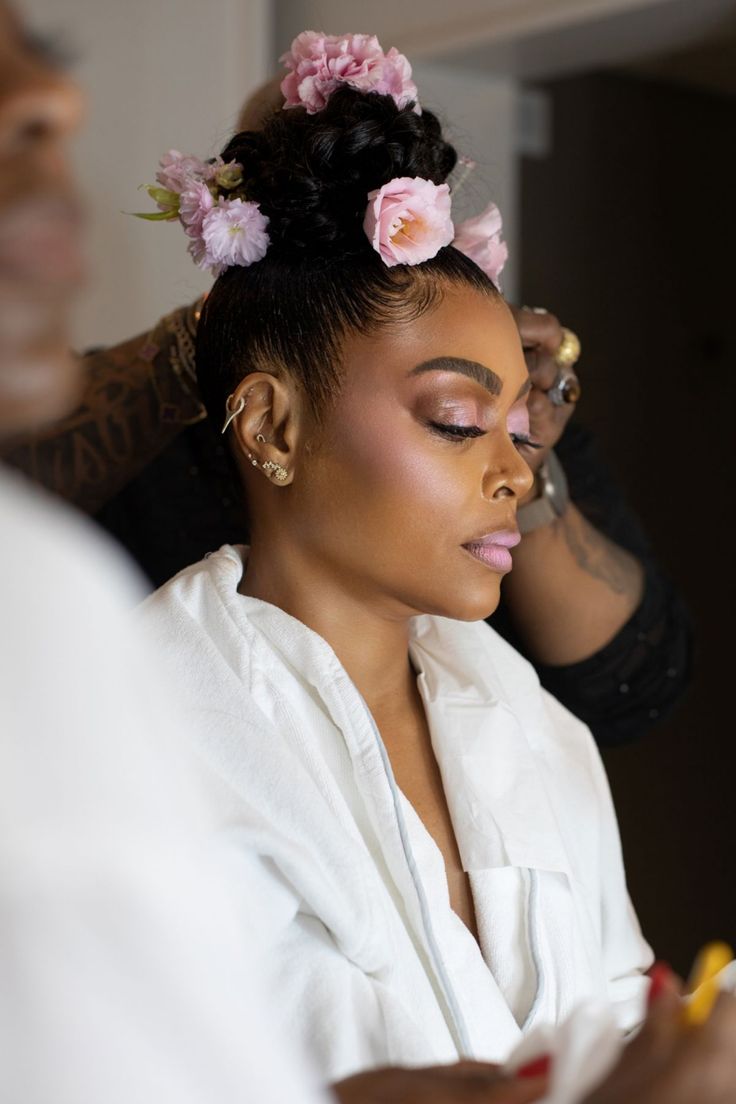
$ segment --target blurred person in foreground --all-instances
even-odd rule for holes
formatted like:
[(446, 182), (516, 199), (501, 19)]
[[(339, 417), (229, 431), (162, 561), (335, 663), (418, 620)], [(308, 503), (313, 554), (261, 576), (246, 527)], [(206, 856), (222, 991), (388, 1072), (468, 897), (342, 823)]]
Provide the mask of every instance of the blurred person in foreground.
[[(142, 642), (127, 627), (126, 611), (140, 596), (140, 582), (116, 551), (87, 523), (4, 468), (0, 474), (0, 1098), (7, 1102), (71, 1104), (243, 1101), (317, 1101), (307, 1077), (292, 1071), (280, 1048), (272, 1040), (253, 991), (256, 969), (236, 931), (229, 890), (208, 853), (209, 823), (178, 741), (179, 729)], [(80, 118), (80, 93), (54, 69), (16, 15), (3, 2), (0, 6), (0, 435), (4, 440), (62, 416), (78, 401), (82, 382), (78, 361), (68, 355), (67, 310), (82, 276), (79, 206), (67, 172), (65, 142)]]

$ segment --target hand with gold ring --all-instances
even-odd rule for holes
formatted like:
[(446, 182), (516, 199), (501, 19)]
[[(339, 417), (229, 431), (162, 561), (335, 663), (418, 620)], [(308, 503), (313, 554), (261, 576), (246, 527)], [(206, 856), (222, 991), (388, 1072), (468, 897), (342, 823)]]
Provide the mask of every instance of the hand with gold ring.
[(511, 307), (520, 335), (525, 358), (533, 386), (528, 399), (531, 438), (543, 445), (542, 450), (523, 449), (524, 458), (535, 473), (561, 436), (572, 413), (580, 393), (579, 381), (572, 368), (580, 353), (580, 343), (572, 331), (565, 329), (554, 315), (540, 308)]

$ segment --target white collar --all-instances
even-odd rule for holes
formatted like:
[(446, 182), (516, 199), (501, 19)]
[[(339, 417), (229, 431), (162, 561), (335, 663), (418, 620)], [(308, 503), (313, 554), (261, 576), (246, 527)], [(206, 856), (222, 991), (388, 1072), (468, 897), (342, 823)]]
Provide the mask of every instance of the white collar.
[[(433, 747), (440, 769), (464, 869), (470, 871), (511, 866), (570, 873), (570, 864), (548, 790), (549, 767), (544, 752), (551, 734), (540, 687), (532, 668), (483, 622), (471, 624), (423, 615), (413, 620), (410, 650), (428, 720)], [(374, 727), (366, 723), (366, 705), (329, 644), (310, 628), (274, 605), (236, 593), (248, 549), (225, 546), (218, 555), (215, 586), (251, 649), (256, 633), (266, 640), (317, 694), (344, 738), (353, 762), (373, 771), (375, 748)]]

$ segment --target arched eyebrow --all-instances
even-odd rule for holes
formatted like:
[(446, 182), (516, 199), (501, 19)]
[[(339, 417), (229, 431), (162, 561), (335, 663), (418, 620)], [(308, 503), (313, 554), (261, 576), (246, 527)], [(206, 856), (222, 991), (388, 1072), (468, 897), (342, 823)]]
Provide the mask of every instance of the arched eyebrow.
[[(432, 371), (447, 371), (459, 373), (478, 383), (492, 395), (499, 396), (503, 388), (503, 381), (493, 370), (478, 362), (456, 357), (443, 356), (432, 359), (418, 365), (410, 371), (409, 375), (413, 376)], [(531, 381), (528, 376), (517, 396), (517, 401), (525, 395), (531, 388)]]

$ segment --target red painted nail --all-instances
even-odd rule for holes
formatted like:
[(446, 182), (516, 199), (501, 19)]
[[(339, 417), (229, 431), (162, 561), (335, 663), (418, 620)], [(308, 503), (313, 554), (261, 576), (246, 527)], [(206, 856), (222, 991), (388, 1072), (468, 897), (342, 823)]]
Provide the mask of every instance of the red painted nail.
[(516, 1073), (516, 1078), (533, 1078), (549, 1075), (552, 1060), (551, 1055), (546, 1054), (535, 1059), (520, 1068)]
[(673, 971), (666, 962), (656, 962), (647, 973), (650, 979), (650, 984), (647, 997), (647, 1007), (650, 1008), (657, 1000), (661, 995), (667, 984), (673, 976)]

